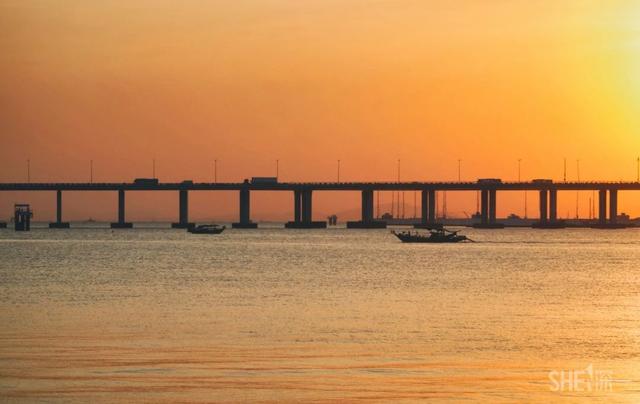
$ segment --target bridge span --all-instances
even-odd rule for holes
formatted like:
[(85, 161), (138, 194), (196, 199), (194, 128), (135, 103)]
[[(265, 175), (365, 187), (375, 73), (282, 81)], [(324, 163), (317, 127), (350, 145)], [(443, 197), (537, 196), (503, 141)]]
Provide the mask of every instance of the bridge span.
[(539, 221), (532, 226), (540, 228), (556, 228), (564, 226), (557, 213), (557, 196), (559, 191), (598, 191), (598, 219), (594, 227), (609, 228), (625, 227), (617, 222), (618, 210), (618, 192), (631, 190), (640, 191), (640, 182), (556, 182), (546, 179), (518, 182), (504, 182), (499, 179), (480, 179), (474, 182), (264, 182), (210, 183), (187, 181), (172, 183), (155, 182), (151, 183), (25, 183), (0, 183), (0, 191), (56, 191), (56, 221), (49, 224), (53, 228), (69, 228), (69, 223), (63, 221), (63, 192), (76, 191), (109, 191), (118, 193), (118, 219), (110, 225), (114, 228), (132, 228), (132, 223), (126, 221), (125, 210), (125, 192), (142, 191), (174, 191), (178, 193), (179, 205), (177, 222), (171, 225), (176, 228), (186, 228), (193, 225), (189, 220), (188, 197), (191, 191), (237, 191), (239, 196), (239, 220), (233, 224), (233, 228), (256, 228), (257, 224), (250, 219), (250, 197), (252, 192), (263, 191), (287, 191), (293, 193), (294, 214), (291, 221), (285, 224), (286, 228), (326, 228), (326, 221), (312, 221), (312, 209), (313, 191), (358, 191), (362, 193), (361, 220), (347, 223), (348, 228), (385, 228), (387, 223), (374, 218), (374, 191), (421, 191), (421, 222), (417, 227), (437, 226), (436, 215), (436, 191), (475, 191), (481, 193), (481, 221), (475, 226), (482, 228), (500, 228), (504, 226), (496, 221), (497, 193), (505, 191), (535, 191), (539, 193)]

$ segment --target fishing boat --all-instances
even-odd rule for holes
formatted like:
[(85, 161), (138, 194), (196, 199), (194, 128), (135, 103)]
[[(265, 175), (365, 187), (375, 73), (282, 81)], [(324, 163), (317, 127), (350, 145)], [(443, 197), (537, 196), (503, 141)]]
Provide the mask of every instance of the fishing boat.
[(188, 232), (194, 234), (219, 234), (223, 232), (225, 230), (226, 226), (221, 226), (214, 224), (210, 225), (199, 225), (191, 227), (190, 226), (187, 230)]
[(399, 232), (393, 231), (391, 232), (404, 243), (452, 243), (469, 241), (467, 242), (472, 242), (474, 241), (463, 235), (458, 235), (458, 231), (453, 231), (442, 228), (438, 228), (429, 229), (429, 234), (422, 234), (418, 232), (404, 231)]

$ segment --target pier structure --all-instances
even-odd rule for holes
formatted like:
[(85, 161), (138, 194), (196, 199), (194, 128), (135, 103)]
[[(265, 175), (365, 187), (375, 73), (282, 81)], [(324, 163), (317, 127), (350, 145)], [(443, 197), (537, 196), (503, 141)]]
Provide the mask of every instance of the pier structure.
[[(553, 188), (544, 188), (539, 190), (539, 221), (534, 223), (531, 227), (538, 228), (547, 228), (551, 229), (556, 228), (563, 228), (567, 226), (564, 221), (558, 219), (557, 208), (557, 198), (558, 190)], [(534, 182), (552, 184), (552, 180), (534, 180)]]
[(231, 224), (233, 228), (252, 229), (257, 228), (257, 223), (253, 222), (250, 217), (250, 189), (247, 185), (246, 181), (245, 184), (239, 191), (239, 221)]
[(234, 228), (250, 229), (258, 227), (251, 219), (251, 193), (263, 191), (284, 191), (293, 193), (293, 219), (284, 225), (288, 228), (326, 228), (326, 221), (313, 221), (312, 201), (314, 193), (325, 191), (359, 191), (361, 195), (361, 220), (346, 223), (348, 228), (385, 228), (386, 222), (374, 218), (374, 193), (384, 191), (418, 191), (421, 195), (421, 220), (415, 227), (438, 227), (436, 211), (436, 196), (438, 191), (460, 191), (481, 192), (481, 218), (475, 226), (481, 228), (501, 228), (505, 226), (497, 221), (498, 194), (502, 192), (523, 191), (536, 191), (539, 195), (539, 220), (532, 226), (539, 228), (558, 228), (564, 226), (564, 221), (558, 220), (557, 207), (558, 193), (566, 191), (597, 191), (599, 195), (598, 220), (594, 222), (592, 227), (603, 228), (614, 228), (627, 227), (626, 223), (618, 223), (618, 196), (620, 191), (640, 191), (640, 182), (555, 182), (546, 179), (521, 182), (504, 182), (499, 179), (481, 179), (474, 182), (275, 182), (254, 183), (247, 180), (240, 183), (195, 183), (191, 181), (176, 183), (147, 182), (117, 183), (0, 183), (0, 192), (21, 191), (52, 191), (56, 193), (56, 221), (49, 225), (53, 228), (69, 228), (69, 223), (63, 221), (62, 192), (104, 191), (118, 192), (118, 220), (110, 225), (114, 228), (132, 228), (132, 223), (125, 220), (125, 193), (139, 191), (177, 191), (179, 200), (178, 221), (171, 225), (175, 228), (187, 228), (194, 225), (189, 220), (189, 192), (216, 191), (236, 191), (239, 196), (239, 220), (232, 224)]
[(49, 223), (49, 228), (65, 229), (70, 227), (70, 223), (62, 221), (62, 190), (58, 189), (56, 192), (56, 221)]
[(327, 221), (313, 221), (312, 206), (313, 189), (302, 186), (293, 190), (294, 214), (293, 221), (285, 222), (285, 228), (299, 229), (322, 228), (327, 228)]
[(386, 222), (377, 220), (374, 219), (374, 191), (373, 187), (371, 187), (361, 191), (361, 221), (347, 221), (347, 228), (358, 228), (362, 229), (373, 228), (386, 228)]
[(497, 179), (481, 179), (477, 182), (483, 186), (480, 190), (481, 196), (480, 200), (481, 202), (481, 219), (480, 223), (475, 223), (472, 227), (479, 228), (487, 228), (489, 229), (504, 228), (504, 224), (497, 222), (497, 191), (498, 187), (501, 183), (501, 180)]
[(124, 229), (128, 229), (133, 227), (133, 224), (130, 222), (126, 222), (125, 213), (125, 189), (118, 189), (118, 222), (112, 222), (110, 225), (111, 228)]
[(436, 189), (421, 189), (421, 219), (419, 224), (415, 224), (413, 228), (435, 228), (442, 227), (442, 225), (436, 221)]
[(176, 228), (185, 229), (194, 226), (194, 223), (189, 222), (188, 203), (188, 189), (181, 188), (178, 192), (179, 200), (178, 221), (171, 224), (171, 228)]
[[(598, 193), (599, 206), (597, 223), (591, 226), (592, 228), (610, 229), (623, 228), (628, 226), (624, 223), (619, 223), (617, 219), (618, 217), (618, 189), (614, 188), (609, 189), (601, 189)], [(609, 217), (607, 217), (607, 193), (609, 196)]]

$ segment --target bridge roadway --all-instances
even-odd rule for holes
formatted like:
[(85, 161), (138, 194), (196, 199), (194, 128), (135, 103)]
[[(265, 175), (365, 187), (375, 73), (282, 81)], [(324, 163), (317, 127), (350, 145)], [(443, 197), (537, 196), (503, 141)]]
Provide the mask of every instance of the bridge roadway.
[(421, 210), (421, 222), (417, 227), (437, 226), (435, 208), (437, 191), (481, 191), (481, 220), (476, 227), (485, 228), (500, 228), (504, 226), (496, 221), (497, 191), (537, 191), (540, 195), (540, 220), (533, 226), (541, 228), (557, 228), (565, 226), (557, 215), (557, 192), (562, 191), (599, 191), (599, 211), (598, 220), (594, 227), (617, 228), (625, 226), (617, 222), (617, 196), (619, 191), (640, 190), (640, 182), (555, 182), (544, 179), (520, 182), (504, 182), (498, 179), (480, 179), (474, 182), (289, 182), (255, 183), (247, 180), (237, 183), (198, 183), (190, 181), (151, 184), (143, 183), (0, 183), (0, 191), (55, 191), (57, 204), (56, 221), (49, 224), (53, 228), (69, 228), (69, 223), (62, 221), (62, 191), (118, 191), (118, 221), (111, 224), (112, 228), (131, 228), (132, 224), (125, 219), (125, 191), (177, 191), (179, 195), (179, 221), (171, 225), (176, 228), (184, 228), (194, 225), (188, 221), (188, 191), (237, 191), (239, 195), (239, 221), (232, 225), (236, 228), (256, 228), (257, 224), (250, 219), (250, 195), (252, 191), (293, 191), (294, 219), (286, 224), (286, 228), (317, 228), (326, 227), (326, 221), (312, 221), (312, 191), (360, 191), (362, 195), (362, 220), (346, 223), (349, 228), (386, 228), (386, 223), (375, 219), (373, 205), (375, 191), (420, 191), (422, 195)]

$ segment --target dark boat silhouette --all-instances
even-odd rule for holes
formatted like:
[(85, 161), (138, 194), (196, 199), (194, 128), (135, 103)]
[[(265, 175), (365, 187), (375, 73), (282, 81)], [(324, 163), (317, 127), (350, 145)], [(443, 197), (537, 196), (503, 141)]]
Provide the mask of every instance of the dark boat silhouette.
[(429, 234), (422, 234), (418, 232), (404, 231), (400, 232), (392, 231), (393, 234), (404, 243), (452, 243), (468, 241), (472, 242), (474, 241), (463, 235), (457, 235), (458, 231), (453, 231), (442, 228), (438, 229), (434, 228), (429, 230)]
[(219, 234), (223, 232), (226, 228), (226, 226), (221, 226), (214, 224), (210, 225), (199, 225), (191, 227), (190, 226), (187, 230), (188, 232), (194, 234)]

